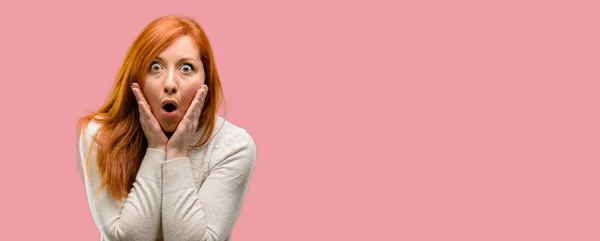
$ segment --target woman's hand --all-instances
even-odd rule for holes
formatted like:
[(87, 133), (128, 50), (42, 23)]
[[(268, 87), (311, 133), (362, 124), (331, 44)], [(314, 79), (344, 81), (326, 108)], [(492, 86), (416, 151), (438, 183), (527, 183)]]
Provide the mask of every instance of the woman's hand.
[(150, 108), (141, 90), (138, 83), (132, 83), (132, 90), (138, 103), (138, 108), (140, 116), (140, 120), (142, 128), (148, 142), (148, 147), (162, 150), (166, 152), (166, 147), (168, 140), (167, 136), (164, 133), (160, 125), (152, 113)]
[(168, 141), (167, 146), (167, 161), (174, 158), (187, 157), (188, 153), (188, 148), (195, 132), (197, 131), (199, 120), (208, 90), (207, 86), (203, 85), (196, 93), (190, 105), (187, 110), (185, 115), (178, 125), (176, 130)]

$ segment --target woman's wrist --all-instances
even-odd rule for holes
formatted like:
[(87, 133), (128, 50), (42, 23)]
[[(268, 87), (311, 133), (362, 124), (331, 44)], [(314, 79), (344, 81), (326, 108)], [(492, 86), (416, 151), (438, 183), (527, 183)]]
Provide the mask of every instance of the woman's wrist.
[(166, 152), (166, 146), (156, 145), (149, 145), (148, 148), (152, 149), (156, 149), (161, 151)]
[(187, 157), (187, 153), (185, 152), (174, 150), (167, 150), (166, 160), (171, 160), (173, 159)]

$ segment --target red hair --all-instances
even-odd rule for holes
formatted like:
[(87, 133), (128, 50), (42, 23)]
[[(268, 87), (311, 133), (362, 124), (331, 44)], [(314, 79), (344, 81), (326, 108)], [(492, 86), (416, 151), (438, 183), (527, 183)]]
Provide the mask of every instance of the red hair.
[[(207, 143), (214, 130), (214, 126), (219, 105), (223, 95), (219, 76), (217, 72), (211, 47), (206, 34), (198, 23), (189, 17), (181, 16), (164, 16), (154, 20), (146, 26), (130, 47), (122, 65), (116, 76), (114, 88), (105, 104), (98, 110), (83, 117), (78, 122), (79, 129), (83, 134), (90, 121), (98, 122), (100, 127), (93, 140), (97, 145), (97, 163), (102, 179), (100, 188), (107, 188), (109, 193), (118, 198), (126, 197), (131, 189), (140, 166), (148, 144), (140, 125), (137, 101), (131, 90), (131, 84), (137, 82), (142, 86), (148, 69), (153, 59), (157, 56), (179, 37), (184, 36), (190, 36), (194, 41), (204, 68), (206, 78), (205, 83), (209, 89), (201, 115), (199, 124), (204, 130), (199, 140), (192, 148), (198, 148)], [(89, 149), (85, 164), (89, 167), (89, 154), (92, 148)]]

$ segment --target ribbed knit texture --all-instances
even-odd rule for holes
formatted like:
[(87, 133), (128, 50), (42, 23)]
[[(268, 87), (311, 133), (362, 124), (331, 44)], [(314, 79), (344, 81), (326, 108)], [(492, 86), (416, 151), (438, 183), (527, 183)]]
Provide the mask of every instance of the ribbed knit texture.
[[(104, 189), (96, 193), (101, 180), (95, 157), (96, 144), (91, 145), (92, 136), (98, 131), (99, 124), (95, 122), (90, 123), (79, 139), (79, 155), (83, 170), (87, 172), (85, 160), (88, 148), (93, 147), (90, 159), (90, 176), (84, 175), (85, 186), (92, 217), (100, 233), (102, 241), (149, 240), (164, 240), (173, 241), (186, 240), (219, 241), (231, 241), (231, 232), (241, 212), (246, 196), (249, 184), (256, 160), (256, 145), (246, 130), (231, 123), (218, 116), (212, 139), (204, 147), (189, 153), (188, 157), (167, 160), (165, 151), (149, 148), (147, 149), (133, 187), (127, 197), (122, 200), (115, 199)], [(197, 132), (190, 144), (197, 142), (201, 132)]]

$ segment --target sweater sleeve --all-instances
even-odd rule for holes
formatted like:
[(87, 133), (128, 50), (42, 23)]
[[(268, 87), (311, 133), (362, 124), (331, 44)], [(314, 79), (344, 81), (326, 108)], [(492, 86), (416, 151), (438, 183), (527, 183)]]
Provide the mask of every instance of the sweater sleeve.
[(256, 147), (254, 141), (246, 132), (245, 138), (241, 138), (235, 141), (222, 153), (218, 157), (216, 164), (203, 183), (199, 190), (195, 188), (191, 164), (189, 158), (178, 158), (166, 161), (162, 164), (163, 178), (163, 189), (162, 218), (163, 232), (165, 240), (223, 241), (229, 236), (242, 210), (256, 158)]
[(103, 240), (119, 241), (130, 240), (155, 240), (161, 231), (161, 200), (162, 182), (161, 164), (166, 158), (166, 153), (161, 150), (148, 148), (144, 157), (132, 188), (126, 198), (122, 199), (115, 198), (104, 188), (98, 191), (101, 182), (101, 178), (96, 159), (96, 143), (91, 145), (93, 149), (90, 154), (89, 165), (86, 165), (86, 159), (93, 135), (97, 131), (97, 126), (90, 124), (86, 130), (79, 136), (79, 144), (80, 158), (83, 171), (88, 202), (94, 221), (101, 235)]

